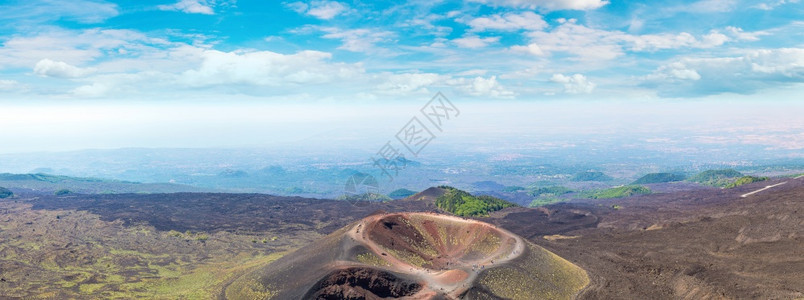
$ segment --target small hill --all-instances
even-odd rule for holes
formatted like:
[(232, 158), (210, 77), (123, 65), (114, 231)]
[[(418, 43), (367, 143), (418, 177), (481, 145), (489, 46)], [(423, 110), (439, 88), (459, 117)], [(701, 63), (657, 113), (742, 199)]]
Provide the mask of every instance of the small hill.
[(66, 181), (87, 182), (118, 182), (118, 181), (93, 178), (74, 177), (57, 175), (52, 175), (39, 173), (35, 174), (22, 174), (0, 173), (0, 181), (36, 181), (53, 183), (57, 183)]
[(288, 173), (287, 172), (284, 168), (278, 165), (273, 165), (264, 168), (260, 170), (261, 173), (265, 175), (272, 176), (284, 176)]
[(404, 199), (410, 201), (421, 201), (434, 203), (438, 197), (444, 195), (447, 191), (446, 189), (439, 187), (431, 187), (423, 191), (415, 194)]
[(67, 189), (74, 193), (89, 194), (136, 193), (165, 193), (188, 192), (206, 192), (211, 190), (171, 183), (144, 183), (106, 179), (44, 174), (40, 173), (34, 174), (22, 174), (0, 173), (0, 186), (31, 192), (52, 194), (63, 189)]
[(440, 188), (445, 190), (444, 194), (436, 198), (435, 203), (436, 207), (444, 211), (460, 216), (486, 216), (491, 212), (500, 210), (507, 207), (512, 207), (517, 205), (501, 199), (486, 195), (474, 196), (464, 191), (448, 186), (441, 186)]
[(670, 173), (649, 173), (636, 180), (631, 184), (646, 184), (661, 183), (681, 181), (685, 180), (686, 176), (682, 174)]
[(587, 171), (585, 172), (581, 172), (574, 175), (570, 180), (575, 182), (596, 181), (609, 181), (613, 179), (613, 178), (601, 172), (595, 171)]
[(768, 179), (768, 177), (743, 176), (739, 178), (738, 178), (733, 182), (726, 185), (725, 188), (731, 188), (739, 186), (756, 182), (764, 181)]
[(707, 170), (700, 173), (688, 179), (690, 181), (705, 185), (719, 187), (724, 187), (730, 184), (736, 180), (736, 178), (743, 177), (744, 175), (736, 170), (730, 169), (722, 169), (720, 170)]
[(388, 194), (389, 197), (393, 199), (403, 199), (411, 196), (416, 194), (416, 192), (412, 190), (411, 190), (403, 188), (395, 190)]
[(563, 186), (550, 186), (544, 187), (534, 188), (528, 191), (528, 195), (535, 197), (544, 196), (542, 195), (549, 196), (558, 196), (566, 194), (573, 192), (572, 190)]
[(14, 195), (13, 192), (3, 187), (0, 187), (0, 199), (8, 198)]
[(627, 185), (629, 186), (624, 186), (607, 189), (600, 191), (592, 193), (588, 198), (597, 199), (602, 199), (621, 198), (633, 196), (638, 195), (650, 194), (651, 190), (647, 187), (636, 185)]
[(568, 200), (560, 197), (563, 195), (568, 194), (574, 191), (563, 186), (548, 186), (546, 187), (531, 188), (528, 192), (528, 195), (534, 197), (528, 205), (530, 207), (537, 207)]
[(449, 216), (426, 213), (378, 213), (349, 225), (268, 265), (234, 279), (225, 289), (219, 298), (234, 299), (387, 299), (394, 298), (417, 299), (570, 299), (590, 282), (584, 270), (564, 259), (507, 231), (486, 223)]

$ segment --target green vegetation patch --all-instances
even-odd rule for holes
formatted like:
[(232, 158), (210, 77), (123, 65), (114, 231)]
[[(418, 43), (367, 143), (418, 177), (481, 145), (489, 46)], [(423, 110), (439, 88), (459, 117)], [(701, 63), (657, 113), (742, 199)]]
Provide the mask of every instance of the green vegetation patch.
[(500, 210), (507, 207), (517, 206), (507, 201), (490, 196), (474, 196), (464, 191), (448, 186), (440, 186), (440, 188), (447, 190), (445, 194), (436, 199), (435, 204), (438, 208), (453, 214), (460, 216), (486, 216), (491, 212)]
[(528, 195), (535, 197), (544, 196), (558, 196), (569, 193), (574, 191), (570, 189), (562, 186), (550, 186), (544, 187), (534, 188), (528, 191)]
[(55, 192), (53, 193), (57, 196), (63, 196), (73, 194), (73, 192), (67, 189), (62, 189)]
[(347, 194), (339, 196), (336, 200), (343, 200), (355, 202), (359, 201), (378, 202), (385, 202), (393, 200), (389, 197), (385, 195), (377, 193), (362, 193), (364, 194), (351, 195)]
[(0, 199), (8, 198), (14, 195), (13, 192), (4, 187), (0, 187)]
[(549, 204), (565, 201), (566, 199), (559, 198), (559, 196), (570, 193), (575, 192), (568, 188), (561, 186), (548, 186), (546, 187), (531, 188), (528, 192), (528, 195), (535, 197), (529, 205), (529, 207), (537, 207)]
[(682, 174), (672, 173), (651, 173), (643, 176), (632, 183), (633, 184), (642, 184), (661, 183), (681, 181), (685, 180), (686, 176)]
[(609, 181), (613, 179), (613, 178), (601, 172), (595, 171), (588, 171), (584, 172), (581, 172), (574, 175), (571, 179), (571, 181), (579, 182), (588, 181)]
[(638, 185), (628, 185), (619, 187), (611, 188), (591, 193), (587, 195), (587, 198), (598, 199), (604, 199), (619, 198), (628, 197), (636, 195), (642, 195), (651, 193), (650, 189), (646, 187)]
[(743, 176), (739, 178), (738, 178), (733, 182), (726, 185), (725, 188), (731, 188), (739, 186), (756, 182), (764, 181), (768, 179), (768, 177)]
[(724, 169), (720, 170), (708, 170), (700, 173), (688, 179), (690, 181), (698, 183), (704, 185), (720, 187), (724, 187), (732, 183), (736, 180), (735, 178), (743, 177), (744, 175), (736, 170), (730, 169)]
[(530, 202), (529, 207), (538, 207), (550, 204), (566, 201), (566, 199), (562, 199), (557, 197), (549, 196), (547, 197), (541, 197), (535, 198)]
[(371, 266), (380, 267), (389, 267), (390, 265), (391, 264), (372, 253), (368, 252), (367, 253), (363, 253), (356, 256), (356, 260), (360, 262)]

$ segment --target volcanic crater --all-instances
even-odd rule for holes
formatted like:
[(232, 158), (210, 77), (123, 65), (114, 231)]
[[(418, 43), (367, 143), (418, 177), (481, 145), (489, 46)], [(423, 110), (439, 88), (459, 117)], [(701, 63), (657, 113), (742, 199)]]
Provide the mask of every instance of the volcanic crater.
[[(429, 213), (377, 213), (354, 223), (263, 268), (236, 280), (227, 288), (226, 296), (259, 295), (277, 299), (301, 298), (308, 299), (385, 299), (392, 298), (423, 299), (506, 298), (510, 299), (557, 298), (570, 298), (588, 283), (588, 277), (582, 269), (555, 255), (505, 230), (483, 222), (451, 216)], [(515, 289), (501, 277), (516, 281), (517, 286), (530, 286), (528, 290)]]

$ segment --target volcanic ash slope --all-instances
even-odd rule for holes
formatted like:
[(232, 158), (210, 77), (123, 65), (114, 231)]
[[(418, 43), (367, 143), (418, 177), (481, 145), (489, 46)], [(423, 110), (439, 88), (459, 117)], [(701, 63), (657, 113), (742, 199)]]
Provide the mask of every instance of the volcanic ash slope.
[(395, 298), (420, 299), (569, 299), (590, 282), (585, 271), (560, 257), (509, 232), (486, 223), (450, 216), (427, 213), (395, 213), (391, 214), (376, 214), (342, 228), (317, 242), (300, 249), (265, 267), (240, 277), (227, 287), (222, 296), (229, 299), (374, 299)]

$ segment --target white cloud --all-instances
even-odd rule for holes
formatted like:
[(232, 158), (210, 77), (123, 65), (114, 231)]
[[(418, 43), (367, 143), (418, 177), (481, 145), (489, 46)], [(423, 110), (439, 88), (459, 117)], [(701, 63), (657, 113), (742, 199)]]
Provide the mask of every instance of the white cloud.
[(584, 75), (580, 74), (576, 74), (568, 76), (561, 74), (554, 74), (550, 79), (551, 82), (563, 84), (564, 87), (563, 92), (570, 94), (582, 94), (580, 93), (588, 94), (592, 92), (597, 85), (587, 79)]
[(451, 33), (453, 29), (452, 27), (448, 26), (435, 25), (434, 22), (441, 20), (445, 18), (445, 16), (438, 14), (431, 14), (433, 13), (422, 16), (418, 16), (418, 15), (411, 19), (402, 23), (402, 25), (407, 26), (414, 27), (419, 27), (425, 30), (425, 33), (430, 34), (437, 36), (445, 36)]
[(296, 2), (286, 3), (285, 6), (290, 9), (300, 14), (304, 14), (307, 10), (309, 7), (309, 5), (303, 2), (297, 2), (299, 1)]
[(157, 6), (158, 9), (168, 11), (180, 11), (185, 13), (194, 14), (201, 14), (212, 15), (215, 13), (213, 9), (209, 3), (205, 0), (179, 0), (178, 2), (170, 5), (161, 5)]
[(794, 3), (798, 3), (801, 1), (797, 0), (777, 0), (773, 1), (769, 1), (762, 3), (760, 3), (751, 7), (763, 10), (772, 10), (779, 6), (786, 4)]
[(18, 81), (14, 80), (4, 80), (0, 79), (0, 91), (11, 91), (16, 89), (21, 88), (21, 84)]
[(308, 4), (303, 2), (297, 2), (287, 3), (285, 6), (298, 13), (308, 15), (319, 19), (326, 20), (332, 19), (336, 16), (345, 12), (348, 10), (348, 6), (343, 3), (335, 1), (313, 1)]
[(768, 35), (770, 33), (762, 31), (748, 32), (744, 32), (743, 29), (737, 27), (727, 26), (726, 31), (729, 35), (738, 40), (747, 41), (756, 41), (760, 39), (759, 37), (764, 35)]
[(647, 76), (646, 79), (651, 80), (699, 80), (701, 77), (697, 71), (693, 69), (688, 68), (684, 63), (680, 62), (675, 62), (670, 64), (660, 67), (653, 73)]
[(382, 81), (376, 88), (379, 93), (388, 94), (400, 94), (423, 93), (431, 93), (427, 88), (446, 79), (446, 76), (433, 73), (404, 73), (402, 74), (384, 74)]
[[(576, 56), (578, 60), (587, 61), (593, 61), (610, 60), (624, 55), (626, 51), (654, 51), (666, 49), (689, 48), (713, 48), (732, 40), (731, 38), (719, 32), (714, 30), (697, 38), (689, 33), (683, 32), (675, 34), (662, 33), (656, 34), (634, 35), (619, 31), (610, 31), (592, 28), (577, 24), (571, 20), (549, 31), (536, 31), (526, 34), (531, 38), (528, 46), (534, 49), (538, 48), (542, 53), (549, 54), (553, 52), (566, 53)], [(517, 51), (528, 50), (521, 47), (511, 49)]]
[(81, 86), (74, 89), (69, 93), (73, 95), (82, 98), (95, 98), (99, 97), (106, 96), (111, 89), (108, 85), (101, 83), (91, 83), (93, 84), (85, 85)]
[(395, 33), (388, 31), (379, 31), (367, 29), (353, 29), (345, 30), (333, 27), (313, 27), (326, 33), (322, 37), (329, 39), (339, 39), (342, 41), (342, 45), (337, 48), (340, 49), (355, 52), (376, 52), (380, 50), (374, 44), (389, 40)]
[(93, 24), (102, 22), (119, 14), (117, 5), (103, 1), (87, 0), (56, 1), (42, 0), (28, 0), (26, 1), (15, 1), (19, 3), (12, 5), (1, 5), (2, 13), (0, 13), (0, 21), (12, 23), (19, 25), (30, 23), (40, 23), (62, 19), (74, 21), (81, 23)]
[(461, 38), (454, 39), (451, 41), (461, 48), (468, 48), (472, 49), (481, 48), (485, 47), (492, 43), (496, 43), (501, 38), (497, 37), (491, 37), (481, 38), (477, 36), (473, 35), (469, 35)]
[(74, 78), (83, 77), (91, 73), (94, 70), (81, 68), (59, 61), (55, 61), (48, 59), (41, 60), (35, 65), (33, 70), (35, 74), (48, 77), (65, 78)]
[(519, 13), (514, 13), (498, 14), (486, 17), (480, 17), (469, 20), (465, 22), (469, 27), (470, 25), (472, 31), (485, 31), (489, 30), (512, 31), (525, 29), (526, 30), (540, 30), (548, 26), (541, 16), (529, 11)]
[(745, 55), (738, 57), (700, 58), (684, 58), (660, 67), (650, 75), (645, 76), (643, 85), (657, 89), (660, 96), (676, 97), (712, 95), (726, 93), (750, 94), (762, 89), (799, 83), (804, 83), (804, 48), (784, 48), (782, 49), (765, 49), (748, 51)]
[(487, 78), (478, 76), (473, 78), (454, 78), (446, 81), (447, 85), (453, 86), (458, 91), (468, 95), (480, 97), (505, 98), (510, 98), (516, 95), (515, 93), (504, 88), (497, 80), (496, 76), (491, 76)]
[(543, 56), (546, 54), (542, 50), (537, 44), (533, 43), (532, 43), (525, 46), (515, 45), (509, 48), (511, 51), (515, 52), (524, 53), (537, 56)]
[(735, 0), (701, 0), (696, 2), (689, 4), (682, 5), (670, 8), (670, 11), (677, 12), (700, 13), (706, 13), (727, 12), (732, 10), (736, 7), (737, 3)]
[(318, 84), (331, 82), (337, 79), (349, 79), (364, 72), (360, 65), (328, 62), (332, 54), (316, 51), (303, 51), (293, 54), (286, 55), (269, 51), (243, 51), (225, 52), (214, 50), (205, 50), (202, 54), (203, 62), (199, 68), (186, 71), (182, 74), (180, 81), (190, 86), (207, 86), (229, 84), (243, 84), (263, 86), (283, 87), (296, 86), (302, 84)]
[(497, 6), (506, 6), (519, 8), (540, 9), (545, 11), (562, 10), (593, 10), (608, 4), (609, 0), (470, 0), (472, 1)]
[[(60, 61), (74, 65), (81, 65), (100, 58), (113, 59), (118, 57), (113, 53), (124, 50), (126, 57), (135, 57), (164, 52), (163, 48), (172, 44), (160, 39), (150, 38), (139, 32), (128, 30), (110, 30), (88, 29), (79, 31), (56, 30), (43, 32), (36, 35), (15, 37), (5, 41), (0, 49), (0, 69), (10, 67), (18, 67), (29, 68), (43, 59), (47, 58)], [(137, 65), (132, 66), (142, 68), (149, 66)]]

